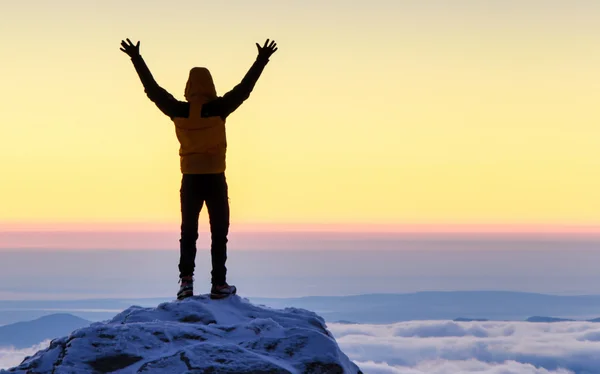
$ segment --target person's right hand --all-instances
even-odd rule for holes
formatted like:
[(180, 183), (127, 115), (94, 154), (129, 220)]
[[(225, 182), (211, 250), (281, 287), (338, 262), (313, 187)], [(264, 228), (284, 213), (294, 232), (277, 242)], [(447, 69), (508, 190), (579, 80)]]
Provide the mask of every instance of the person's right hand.
[(139, 48), (140, 44), (139, 40), (135, 45), (129, 40), (131, 39), (126, 39), (126, 42), (122, 40), (121, 42), (121, 46), (120, 50), (127, 54), (129, 57), (133, 58), (139, 56), (140, 56)]

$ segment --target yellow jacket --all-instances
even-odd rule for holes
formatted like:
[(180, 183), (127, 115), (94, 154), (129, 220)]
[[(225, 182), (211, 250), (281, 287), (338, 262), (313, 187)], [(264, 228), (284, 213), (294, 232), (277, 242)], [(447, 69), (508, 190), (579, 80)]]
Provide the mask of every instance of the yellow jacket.
[(180, 144), (179, 152), (181, 172), (185, 174), (211, 174), (224, 172), (226, 168), (226, 155), (227, 143), (225, 125), (226, 120), (218, 116), (205, 117), (201, 116), (203, 105), (217, 98), (216, 91), (210, 72), (205, 68), (196, 67), (191, 70), (185, 91), (185, 97), (189, 104), (189, 118), (173, 117), (176, 134)]

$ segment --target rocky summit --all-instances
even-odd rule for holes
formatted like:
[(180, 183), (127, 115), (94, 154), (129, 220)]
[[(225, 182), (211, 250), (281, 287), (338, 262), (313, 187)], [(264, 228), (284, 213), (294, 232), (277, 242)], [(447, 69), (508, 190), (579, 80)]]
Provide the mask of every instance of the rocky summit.
[(281, 310), (256, 305), (236, 295), (222, 300), (212, 300), (207, 296), (196, 296), (185, 300), (163, 303), (154, 308), (133, 306), (125, 310), (109, 321), (94, 323), (89, 326), (74, 331), (68, 336), (53, 340), (48, 348), (28, 357), (17, 367), (0, 372), (25, 374), (44, 373), (62, 374), (105, 373), (170, 373), (261, 374), (306, 373), (323, 374), (327, 373), (360, 374), (360, 370), (339, 348), (332, 334), (328, 331), (324, 320), (315, 313), (302, 309), (288, 308)]

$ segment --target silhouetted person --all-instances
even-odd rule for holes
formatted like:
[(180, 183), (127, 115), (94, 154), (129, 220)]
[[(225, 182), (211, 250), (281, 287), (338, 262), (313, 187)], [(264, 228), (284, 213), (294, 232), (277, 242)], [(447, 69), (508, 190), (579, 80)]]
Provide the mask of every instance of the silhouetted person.
[(180, 288), (176, 298), (183, 299), (193, 295), (193, 278), (195, 266), (196, 248), (199, 214), (205, 202), (208, 210), (211, 234), (212, 280), (211, 297), (220, 298), (236, 293), (236, 287), (227, 283), (226, 279), (227, 241), (229, 226), (229, 211), (228, 188), (225, 175), (227, 146), (225, 124), (227, 117), (233, 112), (248, 98), (270, 57), (277, 49), (275, 42), (267, 40), (262, 47), (257, 43), (258, 53), (257, 58), (241, 82), (230, 91), (221, 97), (217, 96), (212, 77), (208, 69), (201, 67), (195, 67), (191, 69), (185, 90), (186, 102), (179, 101), (157, 84), (139, 52), (140, 42), (135, 45), (128, 39), (121, 42), (121, 50), (130, 57), (144, 87), (146, 94), (157, 107), (174, 122), (176, 135), (180, 143), (180, 167), (183, 175), (180, 192), (181, 212), (180, 260), (179, 264)]

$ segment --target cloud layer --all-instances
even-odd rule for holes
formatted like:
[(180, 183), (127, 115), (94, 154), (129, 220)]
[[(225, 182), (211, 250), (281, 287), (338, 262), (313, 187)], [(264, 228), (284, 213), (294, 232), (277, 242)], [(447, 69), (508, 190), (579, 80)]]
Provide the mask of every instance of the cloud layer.
[[(545, 323), (509, 322), (412, 321), (386, 325), (328, 324), (328, 328), (335, 336), (342, 350), (368, 374), (455, 374), (466, 373), (489, 374), (600, 374), (600, 324), (585, 322)], [(0, 347), (0, 368), (8, 368), (17, 365), (27, 356), (47, 347), (48, 341), (23, 350)]]
[(412, 321), (387, 325), (363, 325), (327, 324), (343, 351), (367, 373), (374, 374), (448, 374), (467, 373), (492, 374), (600, 374), (600, 324), (585, 322), (545, 323), (509, 322)]
[(22, 349), (15, 349), (11, 347), (0, 347), (0, 369), (7, 369), (15, 366), (21, 363), (25, 357), (32, 355), (38, 351), (47, 348), (51, 341), (46, 341), (28, 348)]

